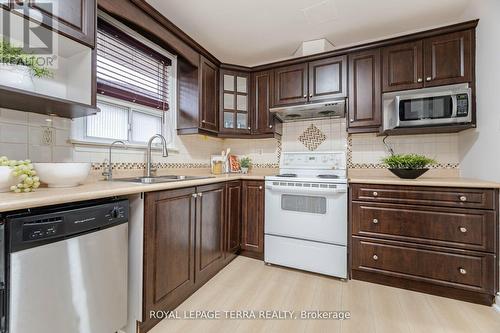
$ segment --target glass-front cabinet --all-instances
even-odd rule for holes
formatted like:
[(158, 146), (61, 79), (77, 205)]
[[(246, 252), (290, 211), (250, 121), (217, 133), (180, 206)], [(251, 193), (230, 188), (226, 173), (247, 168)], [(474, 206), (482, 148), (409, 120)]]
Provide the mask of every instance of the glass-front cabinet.
[(249, 111), (250, 107), (249, 85), (250, 78), (248, 74), (239, 72), (225, 70), (221, 70), (221, 122), (221, 132), (230, 133), (234, 133), (249, 134), (251, 130), (250, 123), (250, 115)]

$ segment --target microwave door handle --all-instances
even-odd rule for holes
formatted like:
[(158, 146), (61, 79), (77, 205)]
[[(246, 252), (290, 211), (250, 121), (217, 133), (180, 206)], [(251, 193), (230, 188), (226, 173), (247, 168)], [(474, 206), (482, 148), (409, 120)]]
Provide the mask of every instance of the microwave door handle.
[(396, 121), (395, 122), (395, 126), (396, 128), (400, 126), (401, 119), (400, 114), (400, 107), (401, 95), (400, 97), (399, 95), (395, 97), (394, 102), (394, 113)]
[(451, 118), (454, 119), (457, 117), (457, 97), (454, 93), (452, 96), (451, 94), (452, 104), (452, 113)]

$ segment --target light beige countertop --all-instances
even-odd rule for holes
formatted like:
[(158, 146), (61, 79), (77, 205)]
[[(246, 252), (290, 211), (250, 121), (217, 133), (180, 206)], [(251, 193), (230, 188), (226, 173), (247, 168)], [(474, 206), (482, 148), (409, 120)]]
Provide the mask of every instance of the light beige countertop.
[(449, 187), (474, 188), (500, 188), (500, 183), (479, 180), (475, 179), (461, 178), (457, 177), (455, 178), (427, 177), (423, 176), (414, 180), (395, 178), (397, 177), (357, 177), (349, 178), (349, 183), (371, 184), (388, 185), (424, 186)]
[[(59, 204), (118, 196), (123, 196), (140, 193), (165, 190), (203, 185), (234, 180), (263, 180), (265, 176), (278, 174), (278, 169), (257, 169), (246, 175), (241, 174), (211, 175), (207, 169), (198, 170), (194, 169), (187, 170), (175, 169), (163, 174), (175, 174), (205, 176), (213, 176), (209, 178), (153, 184), (145, 184), (117, 181), (103, 181), (95, 174), (89, 178), (89, 182), (80, 186), (71, 188), (39, 188), (35, 192), (17, 194), (9, 192), (0, 194), (0, 212), (5, 212), (23, 209)], [(349, 183), (421, 186), (456, 187), (479, 188), (500, 188), (500, 183), (461, 178), (455, 175), (430, 173), (415, 180), (400, 179), (387, 173), (381, 173), (349, 171)], [(116, 178), (130, 177), (133, 175), (117, 172)]]
[(425, 186), (448, 187), (477, 188), (500, 188), (500, 183), (475, 179), (464, 178), (460, 177), (458, 169), (432, 169), (417, 179), (411, 180), (398, 178), (386, 169), (348, 169), (348, 178), (350, 183), (355, 183), (387, 185)]
[[(46, 188), (42, 187), (31, 193), (21, 193), (17, 194), (12, 192), (0, 193), (0, 212), (5, 212), (23, 209), (89, 200), (117, 196), (123, 196), (140, 193), (196, 186), (241, 179), (248, 180), (263, 180), (265, 175), (273, 175), (279, 172), (275, 169), (263, 169), (247, 174), (232, 174), (213, 176), (205, 171), (201, 173), (190, 172), (191, 175), (206, 176), (212, 176), (214, 177), (210, 178), (152, 184), (143, 184), (119, 181), (94, 181), (72, 188)], [(170, 174), (176, 173), (176, 170), (170, 170)], [(187, 174), (182, 171), (177, 174)]]

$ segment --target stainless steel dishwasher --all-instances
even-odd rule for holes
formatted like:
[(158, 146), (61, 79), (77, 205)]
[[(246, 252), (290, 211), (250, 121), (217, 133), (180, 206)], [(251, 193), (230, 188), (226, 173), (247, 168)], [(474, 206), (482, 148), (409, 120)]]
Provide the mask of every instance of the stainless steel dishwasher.
[(4, 219), (8, 238), (7, 272), (8, 281), (7, 332), (14, 333), (113, 333), (127, 324), (127, 276), (128, 254), (128, 200), (97, 201), (26, 211), (8, 216)]

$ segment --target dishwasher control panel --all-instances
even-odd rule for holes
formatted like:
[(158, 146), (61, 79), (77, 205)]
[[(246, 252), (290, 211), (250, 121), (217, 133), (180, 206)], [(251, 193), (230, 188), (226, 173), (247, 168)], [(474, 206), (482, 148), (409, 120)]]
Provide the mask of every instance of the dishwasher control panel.
[(49, 218), (45, 219), (42, 219), (33, 223), (27, 223), (23, 225), (23, 241), (31, 241), (41, 239), (55, 237), (65, 232), (64, 231), (62, 226), (63, 222), (63, 218)]
[(9, 227), (10, 251), (14, 252), (69, 238), (76, 237), (97, 230), (107, 228), (128, 222), (129, 214), (129, 201), (125, 199), (106, 200), (104, 199), (99, 201), (91, 201), (23, 211), (6, 217), (7, 224)]

